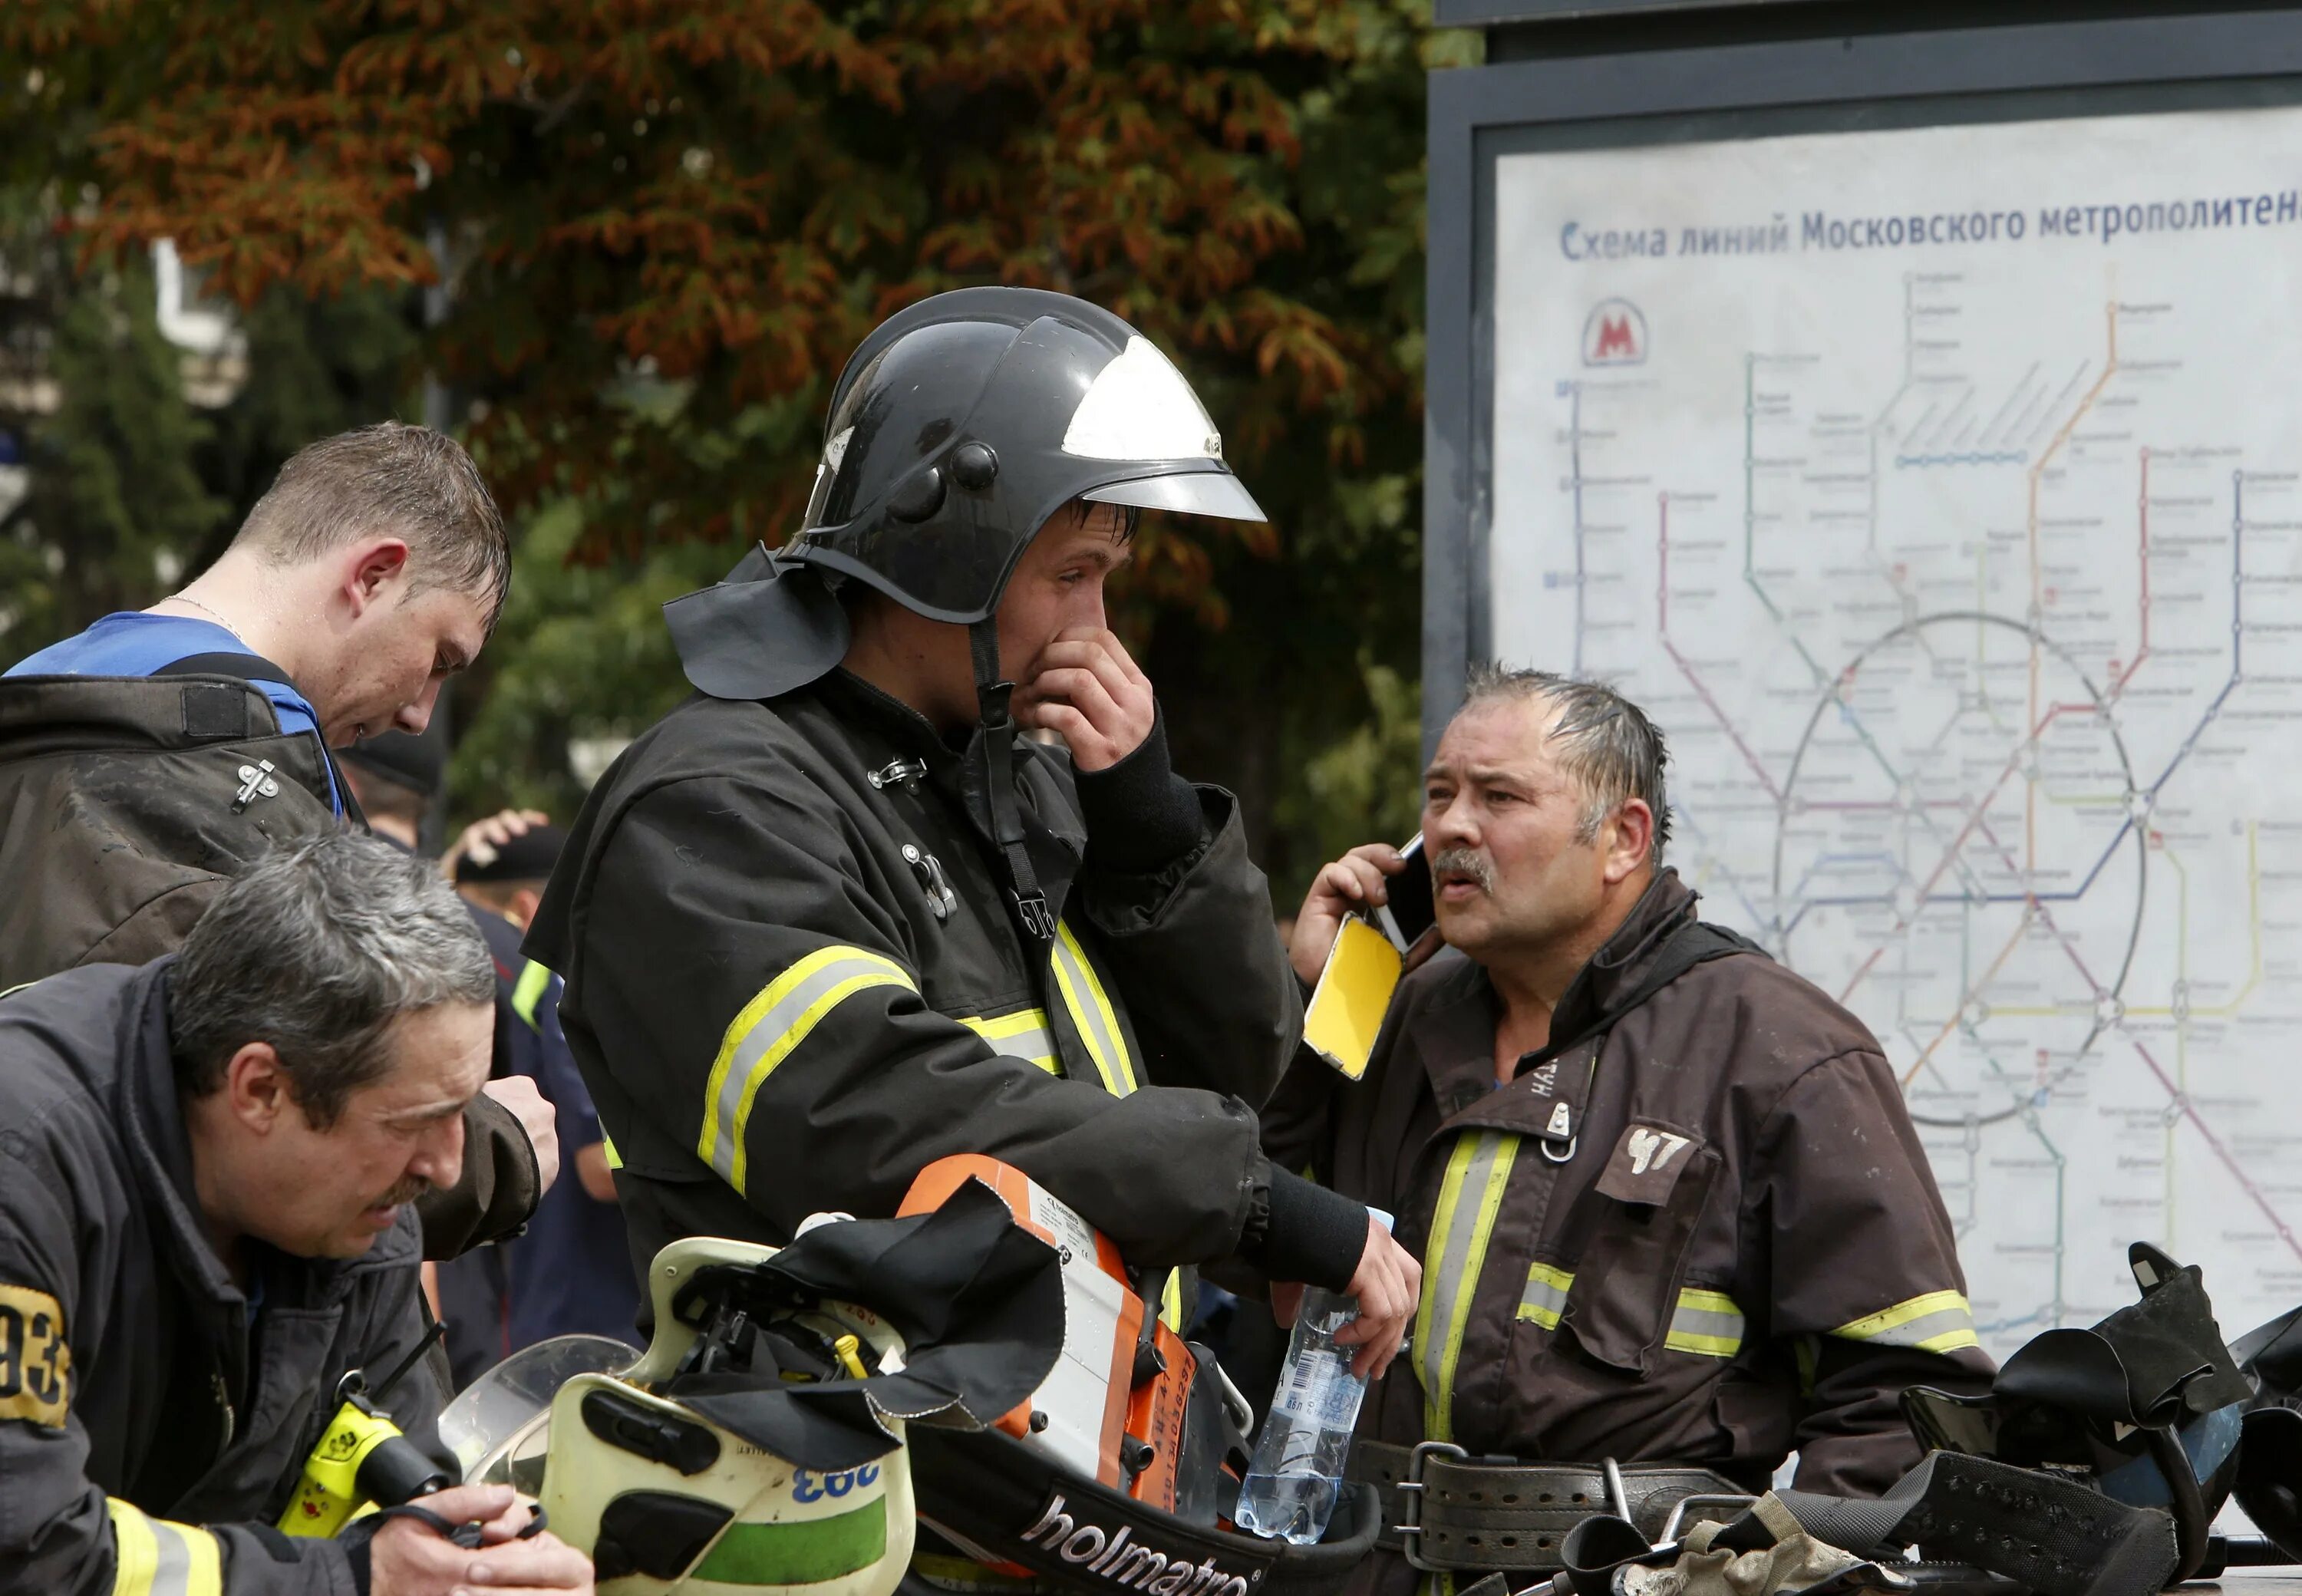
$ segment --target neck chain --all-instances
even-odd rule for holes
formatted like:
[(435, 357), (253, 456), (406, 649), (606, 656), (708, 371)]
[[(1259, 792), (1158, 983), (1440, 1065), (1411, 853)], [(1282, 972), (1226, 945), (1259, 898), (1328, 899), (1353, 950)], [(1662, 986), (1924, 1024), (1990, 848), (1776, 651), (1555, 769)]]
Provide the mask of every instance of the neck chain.
[(175, 601), (190, 606), (202, 611), (238, 639), (240, 634), (228, 619), (211, 607), (186, 593), (172, 595)]

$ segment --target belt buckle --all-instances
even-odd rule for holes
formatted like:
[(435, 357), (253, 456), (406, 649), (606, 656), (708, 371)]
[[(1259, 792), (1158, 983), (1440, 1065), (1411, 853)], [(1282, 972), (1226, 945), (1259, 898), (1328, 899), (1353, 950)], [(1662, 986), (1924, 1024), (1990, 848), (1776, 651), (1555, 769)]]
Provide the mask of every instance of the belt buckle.
[(1667, 1544), (1678, 1541), (1682, 1530), (1693, 1509), (1728, 1508), (1740, 1512), (1754, 1505), (1760, 1498), (1752, 1495), (1715, 1493), (1697, 1493), (1680, 1499), (1674, 1506), (1663, 1527), (1658, 1544)]
[(1417, 1442), (1412, 1449), (1406, 1474), (1394, 1488), (1400, 1494), (1399, 1516), (1407, 1521), (1393, 1526), (1391, 1531), (1400, 1538), (1402, 1554), (1410, 1566), (1423, 1572), (1448, 1572), (1437, 1566), (1424, 1562), (1419, 1555), (1421, 1496), (1426, 1489), (1423, 1475), (1427, 1457), (1439, 1453), (1458, 1460), (1468, 1457), (1466, 1449), (1451, 1442), (1427, 1441)]

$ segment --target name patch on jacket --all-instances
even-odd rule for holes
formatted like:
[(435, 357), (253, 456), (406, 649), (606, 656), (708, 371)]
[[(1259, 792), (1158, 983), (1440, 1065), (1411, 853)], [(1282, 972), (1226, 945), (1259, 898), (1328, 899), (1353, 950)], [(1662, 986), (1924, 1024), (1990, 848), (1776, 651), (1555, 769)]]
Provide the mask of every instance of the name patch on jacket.
[(1634, 1121), (1624, 1132), (1596, 1185), (1600, 1192), (1622, 1202), (1661, 1205), (1668, 1198), (1681, 1173), (1696, 1161), (1694, 1155), (1701, 1145), (1701, 1139), (1652, 1122)]
[(60, 1306), (51, 1294), (0, 1282), (0, 1420), (19, 1419), (57, 1429), (64, 1427), (67, 1409), (70, 1357)]

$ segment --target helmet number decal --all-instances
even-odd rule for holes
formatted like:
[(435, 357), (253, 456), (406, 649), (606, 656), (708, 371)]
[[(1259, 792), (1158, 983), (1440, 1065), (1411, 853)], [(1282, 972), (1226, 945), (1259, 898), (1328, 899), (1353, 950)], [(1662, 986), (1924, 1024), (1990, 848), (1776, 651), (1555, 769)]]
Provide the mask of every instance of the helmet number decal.
[(805, 1504), (826, 1499), (844, 1498), (858, 1488), (867, 1488), (878, 1482), (881, 1475), (880, 1465), (870, 1464), (853, 1470), (819, 1474), (803, 1468), (794, 1471), (793, 1493), (794, 1500)]

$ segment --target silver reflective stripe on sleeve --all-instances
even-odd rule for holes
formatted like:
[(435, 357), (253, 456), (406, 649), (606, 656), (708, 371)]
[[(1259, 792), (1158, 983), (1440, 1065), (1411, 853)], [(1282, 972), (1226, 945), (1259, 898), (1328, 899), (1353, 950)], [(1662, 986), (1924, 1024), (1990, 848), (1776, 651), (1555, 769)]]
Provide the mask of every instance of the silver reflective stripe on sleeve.
[(1665, 1344), (1673, 1350), (1730, 1360), (1739, 1353), (1743, 1345), (1745, 1321), (1738, 1306), (1724, 1293), (1689, 1287), (1680, 1291)]
[(1921, 1295), (1838, 1327), (1829, 1332), (1832, 1336), (1853, 1340), (1909, 1348), (1938, 1353), (1979, 1346), (1970, 1305), (1962, 1292), (1945, 1290)]
[(747, 1166), (745, 1134), (753, 1102), (770, 1074), (840, 1003), (853, 994), (871, 987), (894, 986), (917, 992), (913, 979), (891, 959), (857, 947), (836, 945), (817, 950), (792, 965), (753, 998), (729, 1024), (706, 1084), (705, 1110), (698, 1144), (699, 1155), (741, 1194), (746, 1191)]
[(1061, 1074), (1055, 1043), (1045, 1011), (1034, 1008), (993, 1018), (964, 1017), (961, 1021), (1003, 1055), (1023, 1060), (1051, 1074)]
[(111, 1596), (223, 1596), (220, 1548), (214, 1536), (202, 1528), (151, 1517), (123, 1499), (106, 1497), (106, 1509), (113, 1529), (115, 1560)]
[(1573, 1273), (1539, 1262), (1532, 1266), (1517, 1314), (1519, 1319), (1533, 1322), (1546, 1329), (1556, 1329), (1575, 1280)]
[(1105, 1089), (1114, 1096), (1128, 1096), (1141, 1084), (1126, 1046), (1119, 1021), (1103, 985), (1067, 923), (1059, 922), (1051, 960), (1059, 992)]
[[(1729, 1360), (1740, 1352), (1744, 1334), (1745, 1321), (1737, 1305), (1725, 1293), (1692, 1286), (1680, 1290), (1663, 1344), (1670, 1350)], [(1575, 1280), (1575, 1273), (1539, 1262), (1532, 1265), (1516, 1316), (1550, 1331), (1558, 1327)]]

